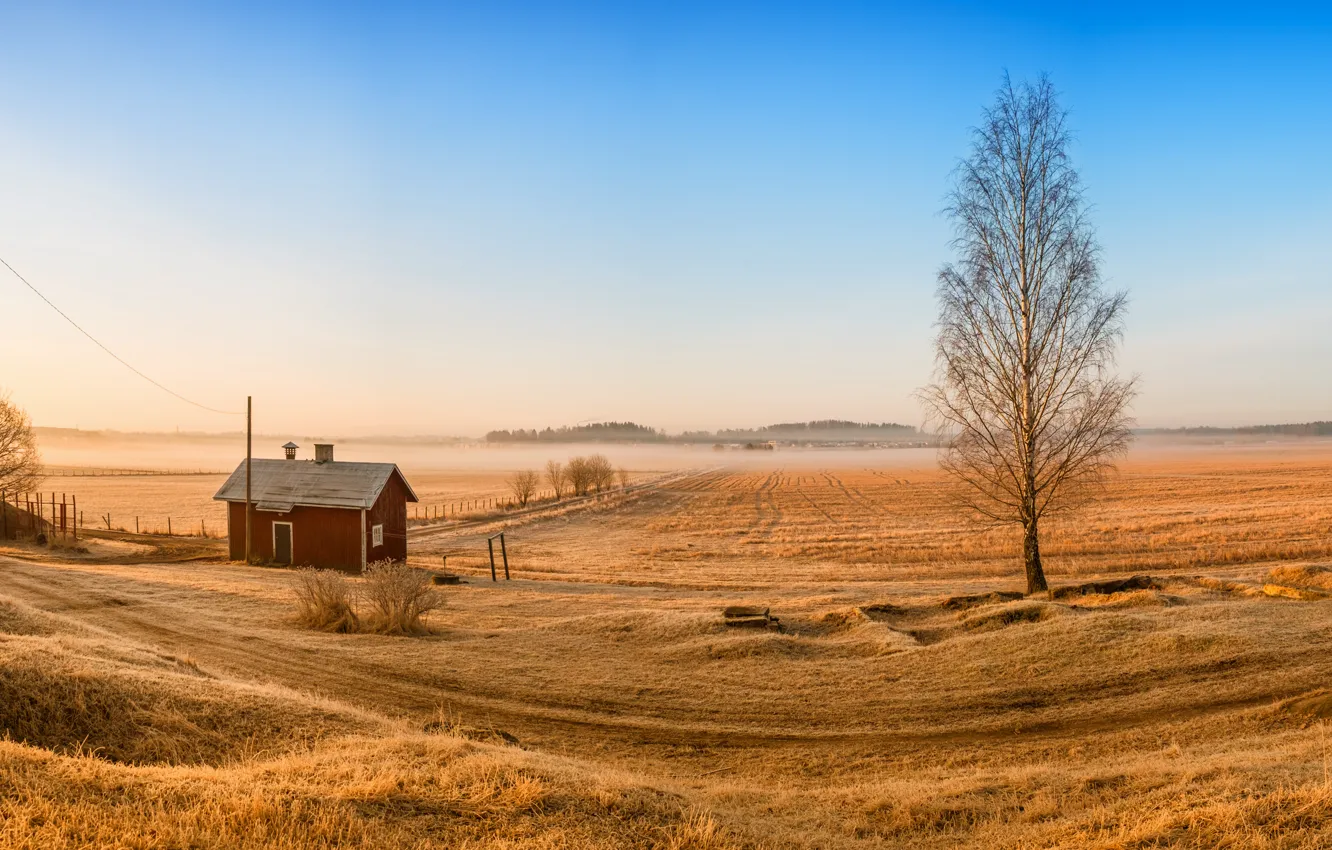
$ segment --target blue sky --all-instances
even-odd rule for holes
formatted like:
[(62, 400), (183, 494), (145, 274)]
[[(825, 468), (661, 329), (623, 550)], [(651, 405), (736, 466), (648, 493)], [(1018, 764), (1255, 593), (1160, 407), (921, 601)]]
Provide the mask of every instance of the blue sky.
[[(919, 422), (912, 391), (930, 379), (935, 272), (948, 258), (949, 223), (939, 214), (951, 171), (1006, 70), (1018, 80), (1048, 72), (1071, 113), (1076, 159), (1096, 211), (1107, 281), (1132, 297), (1122, 368), (1142, 375), (1136, 415), (1143, 426), (1332, 419), (1332, 272), (1324, 258), (1332, 225), (1332, 13), (1313, 6), (858, 4), (460, 4), (450, 7), (143, 4), (0, 5), (0, 254), (110, 347), (162, 382), (211, 406), (237, 409), (253, 393), (262, 430), (302, 433), (469, 433), (598, 419), (632, 419), (678, 431), (825, 417)], [(79, 336), (14, 279), (0, 277), (0, 381), (40, 424), (94, 428), (231, 430), (235, 420), (192, 409), (144, 383)]]

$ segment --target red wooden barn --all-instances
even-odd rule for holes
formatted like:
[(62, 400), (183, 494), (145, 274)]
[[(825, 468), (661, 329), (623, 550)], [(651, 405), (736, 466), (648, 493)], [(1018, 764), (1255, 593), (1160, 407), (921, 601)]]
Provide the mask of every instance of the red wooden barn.
[[(295, 460), (295, 444), (284, 445), (286, 460), (252, 459), (251, 555), (258, 560), (355, 572), (378, 560), (406, 560), (406, 503), (419, 501), (395, 463), (334, 462), (332, 445), (317, 444), (315, 461)], [(241, 561), (245, 556), (246, 465), (243, 461), (213, 498), (228, 502), (228, 529), (230, 558)]]

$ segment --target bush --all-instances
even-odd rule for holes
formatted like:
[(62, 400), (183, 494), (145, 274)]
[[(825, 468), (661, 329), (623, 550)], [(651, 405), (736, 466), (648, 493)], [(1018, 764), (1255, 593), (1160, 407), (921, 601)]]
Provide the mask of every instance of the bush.
[(539, 484), (540, 478), (539, 474), (533, 470), (516, 471), (508, 480), (508, 485), (520, 507), (526, 507)]
[(345, 575), (332, 570), (301, 569), (297, 572), (294, 587), (297, 609), (296, 619), (301, 625), (325, 631), (345, 633), (358, 631), (359, 621), (353, 606), (353, 591)]
[(613, 483), (615, 476), (615, 470), (608, 458), (598, 453), (586, 457), (582, 456), (570, 458), (564, 469), (565, 480), (571, 485), (575, 495), (584, 496), (594, 489), (599, 492), (608, 489)]
[(427, 631), (422, 619), (426, 614), (443, 606), (443, 598), (432, 585), (428, 573), (410, 567), (403, 562), (381, 561), (370, 564), (365, 571), (363, 595), (367, 606), (364, 630), (387, 635), (419, 635)]

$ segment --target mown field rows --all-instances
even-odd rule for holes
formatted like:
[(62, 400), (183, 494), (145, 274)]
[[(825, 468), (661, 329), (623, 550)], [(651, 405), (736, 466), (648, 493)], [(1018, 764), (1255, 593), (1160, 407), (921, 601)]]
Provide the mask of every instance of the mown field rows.
[[(776, 456), (772, 470), (720, 470), (675, 481), (616, 510), (605, 510), (587, 535), (567, 540), (558, 527), (539, 524), (514, 528), (509, 534), (525, 568), (538, 575), (599, 581), (706, 584), (854, 581), (1016, 575), (1017, 529), (982, 524), (958, 505), (956, 488), (936, 469), (782, 468)], [(1132, 459), (1081, 507), (1046, 519), (1042, 547), (1051, 575), (1196, 570), (1332, 558), (1332, 453), (1319, 450), (1284, 453), (1274, 458), (1218, 451), (1210, 455)], [(449, 552), (465, 557), (475, 541), (433, 541), (418, 550), (424, 557)]]

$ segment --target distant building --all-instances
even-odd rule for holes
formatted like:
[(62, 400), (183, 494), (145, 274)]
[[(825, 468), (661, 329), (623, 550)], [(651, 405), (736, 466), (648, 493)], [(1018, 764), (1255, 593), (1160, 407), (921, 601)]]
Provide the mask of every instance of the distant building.
[[(369, 562), (407, 559), (406, 523), (406, 503), (419, 501), (395, 463), (334, 462), (332, 444), (317, 444), (315, 461), (295, 460), (296, 444), (283, 446), (286, 459), (252, 459), (251, 554), (258, 560), (360, 573)], [(230, 558), (237, 561), (245, 559), (246, 464), (243, 460), (213, 499), (228, 502), (228, 533)]]

